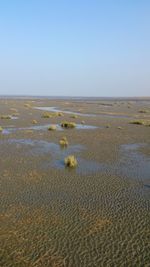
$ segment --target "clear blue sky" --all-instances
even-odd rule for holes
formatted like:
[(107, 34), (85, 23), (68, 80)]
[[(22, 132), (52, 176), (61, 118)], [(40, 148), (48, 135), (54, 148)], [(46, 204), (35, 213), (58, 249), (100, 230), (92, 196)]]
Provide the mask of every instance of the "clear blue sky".
[(150, 96), (150, 0), (92, 0), (0, 0), (0, 94), (53, 95), (92, 96)]

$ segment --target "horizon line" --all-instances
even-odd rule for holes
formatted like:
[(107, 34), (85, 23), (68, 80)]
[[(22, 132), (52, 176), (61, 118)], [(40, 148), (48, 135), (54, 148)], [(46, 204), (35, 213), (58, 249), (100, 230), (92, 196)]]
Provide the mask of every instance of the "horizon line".
[(6, 96), (11, 97), (45, 97), (60, 98), (150, 98), (150, 95), (136, 96), (118, 96), (120, 95), (116, 96), (98, 96), (92, 95), (94, 96), (77, 95), (45, 95), (47, 94), (43, 95), (27, 94), (28, 95), (24, 94), (0, 94), (0, 97), (8, 97)]

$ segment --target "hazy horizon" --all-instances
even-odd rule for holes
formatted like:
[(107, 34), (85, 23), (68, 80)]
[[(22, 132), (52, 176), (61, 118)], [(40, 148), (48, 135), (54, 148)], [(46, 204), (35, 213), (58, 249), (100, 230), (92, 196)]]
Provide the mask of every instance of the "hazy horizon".
[(150, 91), (150, 2), (145, 0), (143, 1), (126, 1), (122, 4), (117, 0), (104, 2), (96, 0), (92, 1), (70, 1), (66, 0), (62, 1), (58, 0), (54, 2), (46, 0), (42, 1), (30, 0), (25, 1), (13, 0), (8, 0), (0, 3), (0, 32), (1, 36), (0, 49), (0, 95), (28, 96), (71, 97), (150, 97)]

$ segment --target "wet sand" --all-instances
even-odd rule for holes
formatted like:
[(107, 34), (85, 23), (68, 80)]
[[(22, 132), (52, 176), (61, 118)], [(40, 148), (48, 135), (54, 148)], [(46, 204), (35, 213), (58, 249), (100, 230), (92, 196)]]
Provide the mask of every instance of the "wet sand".
[[(150, 122), (150, 99), (51, 99), (39, 98), (28, 99), (0, 98), (0, 115), (11, 115), (11, 119), (0, 119), (0, 126), (4, 129), (0, 133), (0, 160), (1, 208), (1, 245), (0, 266), (5, 267), (50, 267), (92, 267), (149, 266), (150, 252), (149, 248), (150, 194), (150, 126), (130, 124), (132, 120), (144, 120)], [(64, 165), (64, 157), (70, 154), (74, 154), (79, 162), (76, 169), (67, 169)], [(65, 120), (74, 122), (83, 127), (69, 129), (61, 129), (60, 123)], [(47, 107), (53, 108), (50, 112), (61, 111), (64, 116), (53, 116), (49, 118), (41, 118)], [(62, 149), (58, 144), (62, 136), (66, 136), (69, 142), (69, 147)], [(56, 131), (47, 131), (48, 125), (57, 125)], [(34, 119), (38, 124), (32, 124)], [(73, 118), (73, 114), (78, 116)]]

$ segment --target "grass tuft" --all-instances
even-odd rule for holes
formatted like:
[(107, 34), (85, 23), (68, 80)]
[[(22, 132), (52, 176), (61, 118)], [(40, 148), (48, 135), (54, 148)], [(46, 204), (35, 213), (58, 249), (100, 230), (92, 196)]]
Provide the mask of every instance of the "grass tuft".
[(45, 112), (42, 114), (42, 118), (52, 118), (52, 114), (47, 112)]
[(129, 123), (139, 125), (150, 126), (150, 120), (135, 120), (137, 121), (132, 121)]
[(142, 109), (144, 110), (139, 110), (139, 113), (148, 113), (148, 110), (144, 109), (146, 110)]
[(57, 126), (55, 125), (50, 125), (48, 129), (50, 131), (55, 131), (57, 128)]
[(66, 166), (72, 168), (76, 167), (77, 165), (77, 160), (74, 155), (68, 155), (70, 156), (66, 157), (64, 161)]
[(55, 115), (58, 116), (63, 116), (65, 115), (61, 112), (56, 112)]
[(19, 111), (15, 108), (10, 108), (10, 111), (17, 113)]
[(31, 105), (27, 103), (26, 104), (25, 102), (24, 107), (29, 108), (31, 108)]
[(37, 124), (37, 120), (33, 120), (32, 122), (33, 124)]
[(78, 118), (78, 115), (74, 114), (73, 113), (70, 117), (70, 118), (74, 118), (74, 119)]
[(135, 120), (137, 121), (132, 121), (129, 123), (139, 125), (144, 125), (144, 121), (140, 120)]
[(9, 115), (1, 115), (0, 118), (3, 119), (11, 119), (11, 116)]
[(63, 136), (59, 142), (60, 145), (64, 147), (68, 146), (68, 144), (69, 144), (67, 139), (64, 135), (64, 138)]
[(42, 115), (42, 118), (51, 118), (55, 117), (64, 116), (62, 112), (51, 112), (53, 113), (48, 112), (44, 112)]
[(109, 123), (107, 126), (106, 124), (106, 128), (110, 128), (110, 127)]
[(61, 127), (64, 128), (75, 128), (76, 127), (76, 123), (72, 122), (63, 121), (62, 123), (61, 121)]

